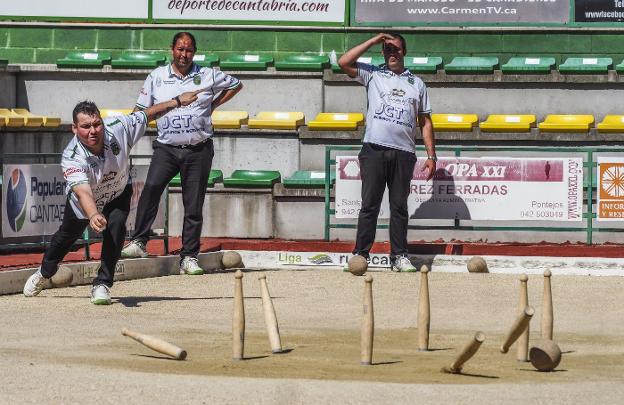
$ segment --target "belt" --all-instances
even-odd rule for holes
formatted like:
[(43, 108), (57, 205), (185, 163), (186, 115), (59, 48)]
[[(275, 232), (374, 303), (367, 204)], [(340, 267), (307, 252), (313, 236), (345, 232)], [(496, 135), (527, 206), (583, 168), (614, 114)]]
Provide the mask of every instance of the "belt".
[(190, 148), (200, 146), (211, 140), (211, 138), (207, 138), (207, 139), (196, 144), (187, 144), (175, 145), (167, 144), (167, 146), (182, 149)]

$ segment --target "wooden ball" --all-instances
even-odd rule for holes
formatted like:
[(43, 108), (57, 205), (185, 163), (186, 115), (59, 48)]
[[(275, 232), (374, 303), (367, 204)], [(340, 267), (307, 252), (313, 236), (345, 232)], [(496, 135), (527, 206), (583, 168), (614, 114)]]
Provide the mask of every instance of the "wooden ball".
[(532, 365), (539, 371), (550, 371), (556, 368), (560, 363), (562, 354), (560, 349), (554, 341), (550, 340), (540, 340), (531, 347), (529, 353), (529, 358)]
[(228, 251), (223, 254), (222, 259), (222, 264), (225, 269), (240, 268), (244, 267), (241, 255), (237, 252), (233, 251)]
[(360, 255), (355, 255), (348, 261), (348, 269), (353, 275), (360, 276), (364, 275), (366, 273), (368, 265), (366, 258)]
[(475, 256), (468, 260), (467, 264), (467, 268), (470, 273), (489, 273), (486, 261), (481, 257), (479, 256)]
[(73, 280), (73, 273), (69, 267), (63, 266), (59, 266), (57, 272), (50, 278), (50, 283), (52, 287), (65, 287), (71, 284)]

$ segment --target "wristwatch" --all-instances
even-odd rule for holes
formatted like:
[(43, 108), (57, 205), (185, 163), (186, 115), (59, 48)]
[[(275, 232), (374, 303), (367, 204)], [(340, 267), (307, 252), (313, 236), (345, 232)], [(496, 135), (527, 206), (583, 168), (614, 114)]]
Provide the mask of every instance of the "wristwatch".
[(432, 161), (437, 162), (438, 159), (436, 155), (428, 155), (427, 158), (429, 160), (434, 160)]

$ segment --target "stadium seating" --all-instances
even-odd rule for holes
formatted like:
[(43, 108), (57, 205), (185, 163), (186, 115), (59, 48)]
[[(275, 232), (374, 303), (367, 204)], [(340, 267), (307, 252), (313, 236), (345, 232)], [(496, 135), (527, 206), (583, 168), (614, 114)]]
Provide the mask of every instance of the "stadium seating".
[(489, 115), (486, 120), (479, 124), (481, 131), (486, 132), (530, 132), (531, 128), (536, 126), (536, 115), (525, 115)]
[(329, 66), (329, 57), (322, 55), (316, 55), (303, 54), (299, 55), (291, 55), (287, 56), (282, 60), (276, 62), (275, 65), (276, 70), (299, 71), (322, 71), (325, 67)]
[(93, 51), (89, 52), (70, 52), (63, 58), (57, 60), (57, 67), (62, 68), (102, 68), (106, 64), (110, 64), (112, 58), (110, 52), (102, 52)]
[[(129, 114), (134, 110), (130, 109), (100, 109), (100, 113), (102, 118), (112, 117), (122, 115), (127, 115)], [(156, 128), (157, 126), (156, 121), (153, 120), (148, 123), (149, 128)]]
[(612, 58), (589, 58), (571, 57), (566, 59), (564, 63), (559, 66), (558, 71), (564, 74), (607, 74), (613, 63)]
[(166, 64), (167, 58), (164, 53), (158, 52), (128, 52), (121, 53), (120, 57), (111, 61), (111, 66), (116, 69), (142, 69), (155, 68), (158, 66)]
[(416, 73), (428, 73), (432, 74), (437, 72), (438, 69), (442, 67), (443, 61), (441, 57), (413, 57), (407, 56), (404, 60), (406, 69), (407, 67), (411, 72)]
[(439, 131), (463, 132), (470, 131), (477, 123), (479, 117), (475, 114), (431, 114), (432, 123), (433, 123), (434, 130)]
[(225, 111), (215, 110), (211, 116), (212, 124), (214, 128), (231, 129), (236, 129), (241, 128), (242, 125), (246, 125), (248, 121), (248, 113), (244, 111)]
[(19, 115), (8, 109), (4, 108), (0, 108), (0, 124), (7, 127), (23, 127), (25, 124), (25, 118)]
[(41, 126), (49, 128), (55, 127), (59, 127), (61, 123), (61, 118), (57, 117), (45, 116), (33, 114), (26, 109), (20, 108), (12, 108), (12, 112), (25, 118), (25, 127), (36, 127)]
[(229, 187), (238, 187), (261, 188), (271, 188), (275, 183), (279, 183), (281, 180), (281, 175), (279, 171), (263, 170), (235, 170), (231, 176), (223, 179), (224, 186)]
[(624, 115), (608, 115), (603, 118), (602, 122), (598, 123), (596, 126), (598, 132), (607, 133), (620, 133), (624, 132)]
[(248, 127), (255, 129), (297, 129), (299, 126), (304, 125), (305, 119), (303, 112), (259, 112), (257, 116), (248, 120)]
[(505, 74), (548, 74), (555, 65), (555, 58), (551, 57), (511, 57), (507, 63), (502, 65), (500, 70)]
[(212, 54), (195, 54), (193, 60), (197, 65), (204, 67), (211, 67), (216, 66), (219, 62), (220, 59), (219, 56)]
[(478, 57), (475, 56), (471, 57), (454, 57), (450, 64), (446, 64), (444, 67), (445, 72), (451, 74), (492, 74), (494, 70), (499, 64), (497, 57)]
[(319, 113), (313, 120), (308, 122), (308, 128), (311, 130), (356, 130), (358, 126), (364, 124), (364, 115), (361, 113)]
[(273, 57), (268, 55), (254, 54), (248, 54), (244, 55), (233, 55), (221, 61), (220, 64), (220, 69), (257, 70), (266, 70), (269, 65), (273, 63)]
[(544, 121), (538, 124), (540, 131), (545, 132), (588, 132), (591, 126), (594, 122), (594, 115), (547, 115)]
[(6, 67), (7, 64), (8, 66), (8, 59), (4, 58), (0, 58), (0, 67)]
[[(298, 170), (291, 176), (282, 181), (284, 187), (291, 188), (323, 188), (325, 185), (325, 171), (314, 171)], [(335, 182), (335, 169), (330, 172), (330, 180), (333, 185)]]
[[(223, 183), (223, 174), (221, 170), (217, 169), (212, 169), (209, 174), (207, 186), (212, 188), (217, 183)], [(169, 187), (181, 187), (181, 178), (179, 172), (169, 183)]]

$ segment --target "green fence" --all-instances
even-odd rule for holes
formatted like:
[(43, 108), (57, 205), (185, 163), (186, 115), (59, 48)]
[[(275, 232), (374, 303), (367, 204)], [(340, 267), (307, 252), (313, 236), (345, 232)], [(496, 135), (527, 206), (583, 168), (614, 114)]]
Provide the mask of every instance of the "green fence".
[[(436, 151), (440, 154), (451, 151), (455, 157), (461, 157), (464, 152), (502, 152), (555, 153), (559, 154), (566, 153), (575, 153), (583, 156), (583, 188), (586, 204), (582, 216), (584, 224), (582, 227), (560, 226), (554, 226), (550, 227), (533, 225), (521, 226), (471, 226), (462, 225), (462, 220), (455, 219), (453, 225), (409, 225), (408, 229), (437, 230), (488, 231), (522, 231), (545, 232), (585, 232), (587, 245), (593, 244), (593, 232), (624, 232), (624, 228), (616, 228), (598, 227), (592, 222), (596, 217), (593, 205), (597, 178), (595, 174), (597, 163), (594, 159), (598, 153), (623, 154), (624, 149), (618, 148), (596, 147), (523, 147), (512, 148), (508, 147), (459, 147), (437, 146)], [(360, 146), (326, 146), (325, 155), (325, 214), (324, 239), (329, 242), (331, 229), (355, 229), (356, 225), (352, 223), (339, 223), (333, 222), (335, 211), (332, 207), (330, 171), (334, 169), (336, 162), (333, 152), (340, 151), (360, 151)], [(378, 224), (376, 229), (388, 229), (388, 224)], [(424, 153), (425, 149), (421, 145), (416, 151)]]

